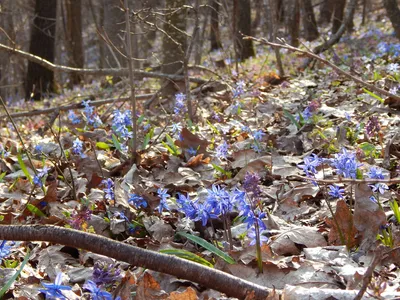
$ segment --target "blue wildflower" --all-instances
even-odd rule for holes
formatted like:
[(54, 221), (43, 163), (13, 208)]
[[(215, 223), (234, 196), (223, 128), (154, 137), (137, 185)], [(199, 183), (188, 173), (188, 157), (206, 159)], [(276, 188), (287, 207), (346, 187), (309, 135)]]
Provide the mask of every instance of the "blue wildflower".
[(260, 130), (258, 130), (254, 132), (253, 135), (254, 139), (258, 141), (261, 141), (262, 139), (266, 134)]
[(10, 254), (12, 246), (11, 245), (7, 245), (7, 241), (5, 240), (3, 240), (0, 245), (0, 264), (2, 260), (2, 259), (6, 257)]
[(386, 190), (390, 189), (389, 188), (386, 184), (382, 183), (378, 183), (369, 185), (374, 193), (377, 192), (381, 193), (379, 194), (384, 194)]
[(101, 184), (102, 183), (105, 187), (103, 190), (105, 193), (105, 198), (108, 200), (113, 200), (115, 199), (114, 188), (114, 182), (109, 178), (105, 179), (107, 180), (102, 180)]
[(223, 143), (216, 148), (216, 156), (221, 159), (226, 159), (228, 155), (228, 145), (226, 141), (224, 139)]
[(144, 208), (147, 207), (147, 202), (142, 196), (135, 194), (130, 194), (130, 196), (128, 202), (129, 203), (133, 205), (137, 208), (144, 207)]
[(378, 168), (374, 166), (372, 166), (366, 174), (369, 178), (374, 179), (384, 179), (384, 175), (382, 173), (382, 169)]
[(94, 282), (98, 285), (110, 285), (120, 280), (121, 278), (121, 269), (119, 268), (114, 264), (109, 264), (101, 261), (97, 261), (94, 265), (93, 267), (93, 271), (92, 276)]
[(342, 199), (343, 198), (343, 194), (345, 190), (340, 188), (339, 186), (335, 185), (330, 185), (328, 186), (330, 190), (328, 193), (331, 197), (336, 198)]
[(243, 183), (243, 187), (244, 191), (250, 195), (252, 199), (258, 198), (259, 197), (261, 193), (260, 184), (260, 176), (256, 173), (251, 172), (247, 172), (245, 175)]
[(167, 198), (171, 197), (170, 196), (167, 192), (168, 192), (167, 189), (159, 188), (157, 191), (157, 193), (160, 198), (160, 203), (158, 207), (159, 213), (161, 214), (163, 210), (164, 209), (169, 210), (169, 207), (167, 203)]
[[(252, 227), (248, 233), (247, 235), (250, 239), (249, 247), (250, 246), (252, 246), (256, 244), (256, 232), (254, 227)], [(261, 234), (263, 230), (263, 229), (260, 228), (259, 232), (260, 240), (260, 244), (267, 243), (269, 239), (265, 236)]]
[(79, 155), (82, 157), (80, 158), (85, 158), (86, 156), (83, 152), (83, 142), (78, 138), (77, 137), (73, 143), (72, 150), (72, 151), (74, 154)]
[(68, 118), (72, 123), (73, 124), (79, 124), (81, 121), (79, 117), (74, 113), (75, 112), (71, 110), (68, 114)]
[(300, 166), (297, 167), (301, 168), (305, 172), (307, 177), (311, 177), (315, 175), (317, 172), (316, 168), (322, 163), (321, 159), (314, 153), (310, 155), (305, 157), (304, 160), (304, 165)]
[(191, 156), (195, 156), (197, 154), (197, 150), (195, 148), (191, 147), (188, 149), (187, 148), (187, 153)]
[(348, 152), (344, 147), (341, 152), (337, 154), (335, 154), (335, 158), (330, 160), (330, 162), (331, 166), (335, 168), (337, 174), (342, 176), (346, 178), (351, 178), (355, 179), (357, 174), (357, 169), (363, 165), (357, 162), (355, 153)]
[(172, 126), (172, 133), (179, 133), (181, 132), (183, 128), (181, 124), (182, 123), (174, 123)]
[(183, 94), (183, 93), (179, 93), (175, 95), (175, 103), (174, 112), (177, 116), (180, 112), (185, 112), (186, 107), (185, 105), (186, 95)]
[(83, 286), (84, 289), (86, 289), (91, 292), (91, 299), (94, 300), (111, 300), (113, 299), (112, 294), (108, 292), (103, 290), (96, 285), (96, 283), (90, 280), (88, 280)]
[(42, 283), (45, 289), (38, 290), (46, 295), (46, 299), (66, 299), (68, 298), (64, 296), (62, 291), (65, 290), (72, 290), (72, 287), (62, 285), (62, 274), (63, 273), (59, 272), (56, 277), (55, 282), (54, 284)]
[(122, 112), (118, 110), (114, 110), (113, 115), (112, 129), (119, 137), (125, 140), (133, 137), (133, 133), (129, 131), (128, 127), (132, 126), (131, 112), (128, 110), (122, 113)]

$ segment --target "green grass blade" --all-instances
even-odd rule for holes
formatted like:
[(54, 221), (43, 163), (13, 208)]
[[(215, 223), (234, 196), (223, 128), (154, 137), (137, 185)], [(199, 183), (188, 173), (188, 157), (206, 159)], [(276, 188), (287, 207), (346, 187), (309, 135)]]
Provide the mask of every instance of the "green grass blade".
[(215, 267), (211, 263), (199, 256), (191, 252), (185, 250), (175, 249), (166, 249), (158, 251), (165, 254), (173, 255), (201, 264), (212, 268)]
[(187, 233), (181, 232), (176, 233), (194, 242), (213, 253), (224, 260), (225, 261), (230, 264), (234, 264), (236, 263), (234, 259), (230, 256), (225, 253), (221, 250), (216, 247), (205, 240), (199, 237)]
[(30, 256), (30, 254), (29, 249), (27, 253), (25, 256), (20, 268), (19, 269), (2, 288), (0, 291), (0, 299), (2, 299), (5, 294), (22, 271), (24, 267), (28, 261)]
[(301, 125), (299, 123), (292, 114), (291, 114), (285, 109), (284, 108), (283, 112), (286, 117), (298, 128), (296, 129), (300, 129), (301, 127)]
[(371, 96), (378, 100), (382, 103), (384, 103), (384, 99), (374, 93), (370, 91), (365, 88), (363, 88), (363, 91), (370, 95)]
[(24, 174), (31, 183), (32, 183), (32, 177), (28, 171), (26, 166), (22, 159), (22, 157), (20, 153), (17, 156), (19, 165)]
[(29, 203), (28, 205), (27, 203), (27, 209), (32, 213), (40, 217), (44, 217), (46, 216), (40, 209), (33, 205)]

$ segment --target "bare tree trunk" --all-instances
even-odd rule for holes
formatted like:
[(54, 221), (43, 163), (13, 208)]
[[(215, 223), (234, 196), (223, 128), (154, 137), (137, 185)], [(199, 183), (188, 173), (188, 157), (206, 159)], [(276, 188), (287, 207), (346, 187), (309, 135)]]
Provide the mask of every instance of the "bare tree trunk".
[[(186, 4), (186, 0), (166, 0), (166, 5), (167, 13), (164, 27), (164, 31), (168, 34), (164, 34), (162, 39), (163, 43), (163, 58), (162, 73), (171, 74), (175, 74), (183, 68), (183, 63), (186, 47), (186, 35), (182, 33), (186, 31), (186, 10), (182, 9), (175, 12), (176, 8), (179, 8)], [(170, 96), (175, 93), (178, 89), (172, 81), (162, 91), (163, 96), (166, 97)]]
[(335, 5), (333, 21), (332, 28), (332, 34), (335, 34), (343, 23), (344, 9), (346, 5), (346, 0), (336, 0), (334, 5)]
[(235, 13), (237, 14), (236, 35), (235, 41), (237, 46), (239, 59), (242, 61), (250, 57), (255, 56), (255, 52), (252, 40), (242, 40), (243, 35), (252, 36), (251, 23), (251, 7), (250, 0), (238, 0), (237, 4), (238, 4), (237, 10)]
[(219, 26), (219, 15), (220, 5), (217, 0), (210, 0), (211, 12), (211, 21), (210, 40), (211, 46), (210, 51), (212, 51), (217, 50), (222, 48), (222, 44), (220, 35)]
[(397, 38), (400, 39), (400, 11), (396, 0), (384, 0), (383, 2), (388, 16), (391, 22), (395, 32)]
[(289, 30), (290, 40), (290, 45), (295, 46), (293, 47), (298, 47), (299, 43), (299, 37), (300, 19), (300, 15), (299, 0), (290, 0), (289, 2), (288, 0), (287, 18), (286, 23), (287, 21), (287, 26)]
[[(269, 38), (271, 41), (276, 42), (276, 34), (278, 25), (277, 18), (278, 20), (276, 1), (274, 0), (267, 0), (267, 21), (269, 34)], [(279, 70), (279, 75), (281, 78), (285, 76), (279, 48), (275, 47), (274, 46), (274, 50), (277, 62), (278, 72)]]
[[(54, 62), (55, 50), (54, 52), (55, 44), (56, 14), (57, 0), (52, 1), (50, 2), (46, 0), (36, 0), (35, 9), (35, 15), (31, 29), (31, 38), (29, 52), (51, 62)], [(25, 93), (26, 99), (32, 98), (36, 100), (40, 100), (47, 93), (55, 92), (54, 73), (40, 65), (29, 61), (28, 66), (28, 70), (26, 78), (26, 84)]]
[(319, 35), (318, 28), (311, 0), (301, 0), (301, 6), (303, 17), (303, 19), (302, 17), (305, 34), (305, 39), (308, 41), (312, 41), (318, 38)]
[[(82, 68), (84, 67), (84, 54), (83, 49), (82, 26), (82, 14), (81, 16), (82, 7), (81, 0), (66, 0), (65, 7), (66, 5), (67, 29), (67, 42), (69, 46), (70, 53), (68, 53), (69, 57), (69, 64), (71, 67)], [(72, 85), (79, 84), (83, 79), (82, 75), (73, 72), (70, 76), (70, 81)]]
[(326, 24), (330, 23), (331, 19), (333, 14), (335, 1), (329, 0), (324, 0), (320, 5), (320, 16), (318, 22), (320, 24)]

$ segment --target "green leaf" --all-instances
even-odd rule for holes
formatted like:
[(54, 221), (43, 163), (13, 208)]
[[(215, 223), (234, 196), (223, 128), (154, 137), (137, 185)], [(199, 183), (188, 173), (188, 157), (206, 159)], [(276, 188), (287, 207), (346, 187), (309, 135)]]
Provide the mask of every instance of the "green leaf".
[(212, 166), (214, 169), (222, 174), (227, 175), (227, 171), (226, 171), (221, 167), (217, 165), (212, 163)]
[(0, 184), (2, 182), (6, 174), (6, 172), (4, 172), (0, 174)]
[(0, 222), (4, 220), (4, 215), (0, 215)]
[(300, 129), (301, 127), (301, 126), (297, 120), (295, 119), (293, 115), (289, 113), (285, 108), (283, 111), (283, 112), (286, 117), (298, 128), (296, 129)]
[(363, 91), (370, 95), (371, 96), (378, 100), (383, 104), (384, 103), (384, 99), (381, 98), (381, 97), (370, 91), (365, 88), (363, 88)]
[(201, 264), (212, 268), (215, 267), (211, 263), (197, 255), (191, 252), (185, 250), (177, 249), (166, 249), (158, 251), (165, 254), (173, 255)]
[(234, 264), (236, 263), (234, 259), (233, 258), (205, 240), (199, 237), (187, 233), (181, 232), (176, 233), (194, 242), (213, 253), (221, 258), (225, 261), (230, 264)]
[(97, 142), (96, 145), (96, 147), (102, 150), (106, 150), (110, 149), (110, 147), (107, 143), (103, 142)]
[(27, 262), (28, 262), (30, 254), (29, 249), (26, 254), (20, 268), (19, 269), (9, 280), (2, 288), (0, 291), (0, 299), (2, 299), (5, 294), (20, 274), (22, 271)]
[(137, 120), (137, 124), (141, 124), (144, 119), (144, 115), (141, 115)]
[(28, 205), (27, 203), (27, 209), (32, 213), (40, 217), (44, 217), (46, 216), (40, 209), (33, 205), (29, 203)]
[(208, 120), (207, 119), (207, 123), (215, 134), (219, 135), (219, 130)]
[(122, 151), (121, 145), (116, 135), (114, 134), (112, 134), (112, 140), (114, 145), (117, 150)]
[(32, 183), (32, 177), (28, 171), (26, 166), (22, 159), (22, 157), (20, 153), (17, 156), (19, 165), (24, 174), (31, 183)]
[(151, 128), (149, 132), (146, 135), (144, 139), (143, 145), (143, 149), (147, 149), (146, 148), (148, 145), (150, 141), (154, 134), (154, 128)]

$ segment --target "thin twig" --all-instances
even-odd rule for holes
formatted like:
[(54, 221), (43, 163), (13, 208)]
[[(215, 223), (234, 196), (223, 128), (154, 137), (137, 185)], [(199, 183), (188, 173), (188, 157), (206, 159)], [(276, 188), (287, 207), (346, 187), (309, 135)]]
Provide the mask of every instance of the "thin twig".
[(287, 176), (286, 179), (290, 181), (303, 180), (316, 182), (322, 184), (327, 184), (348, 183), (352, 184), (359, 183), (363, 183), (370, 184), (379, 183), (392, 184), (396, 184), (400, 183), (400, 177), (398, 177), (390, 179), (356, 179), (344, 178), (340, 177), (337, 179), (320, 179), (303, 176), (297, 175), (290, 175), (292, 176)]
[(366, 87), (370, 90), (386, 96), (396, 100), (396, 101), (400, 101), (400, 96), (397, 96), (387, 91), (372, 84), (368, 83), (357, 77), (343, 70), (334, 64), (327, 60), (321, 57), (314, 53), (307, 51), (285, 44), (274, 43), (267, 40), (263, 38), (258, 38), (247, 36), (243, 39), (249, 39), (257, 42), (275, 47), (278, 47), (297, 52), (318, 60), (334, 69), (337, 72), (349, 78), (359, 84)]

